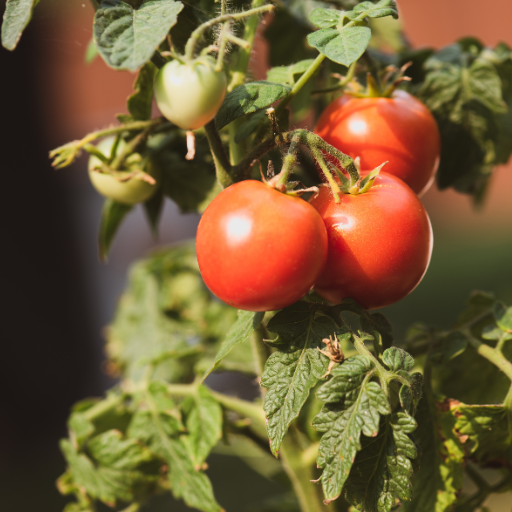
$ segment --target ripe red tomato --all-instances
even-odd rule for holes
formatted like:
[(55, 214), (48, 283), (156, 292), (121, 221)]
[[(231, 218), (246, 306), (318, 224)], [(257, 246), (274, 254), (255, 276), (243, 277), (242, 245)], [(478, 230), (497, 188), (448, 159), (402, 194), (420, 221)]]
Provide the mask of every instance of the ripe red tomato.
[(334, 100), (322, 114), (318, 122), (315, 132), (330, 144), (353, 158), (360, 156), (362, 169), (372, 169), (387, 161), (385, 171), (400, 178), (420, 196), (432, 185), (439, 163), (440, 151), (440, 136), (436, 121), (426, 106), (416, 98), (401, 90), (396, 90), (391, 98), (355, 98), (347, 95)]
[(259, 181), (247, 180), (228, 187), (215, 198), (205, 211), (199, 224), (196, 242), (198, 262), (203, 279), (210, 290), (223, 301), (236, 308), (252, 311), (268, 311), (280, 309), (297, 301), (311, 289), (322, 271), (327, 257), (327, 233), (321, 217), (312, 206), (300, 198), (288, 196)]
[(382, 172), (369, 191), (358, 195), (342, 194), (340, 203), (335, 203), (329, 188), (324, 185), (317, 196), (310, 199), (310, 203), (321, 215), (327, 229), (329, 244), (327, 263), (315, 286), (315, 292), (336, 305), (349, 296), (367, 309), (377, 309), (393, 304), (406, 296), (419, 284), (429, 264), (433, 245), (433, 237), (429, 217), (421, 202), (409, 187), (396, 177)]

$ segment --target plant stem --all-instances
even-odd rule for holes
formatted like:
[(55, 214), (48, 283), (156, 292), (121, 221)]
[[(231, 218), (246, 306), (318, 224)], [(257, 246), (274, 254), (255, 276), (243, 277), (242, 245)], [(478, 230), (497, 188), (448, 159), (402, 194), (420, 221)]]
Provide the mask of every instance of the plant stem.
[(505, 373), (505, 374), (512, 382), (512, 365), (500, 352), (488, 345), (481, 342), (472, 336), (470, 330), (465, 330), (465, 333), (471, 346), (473, 346), (480, 355), (485, 358)]
[(313, 155), (315, 159), (319, 165), (324, 175), (327, 180), (332, 192), (335, 202), (338, 203), (341, 201), (340, 196), (341, 191), (330, 170), (320, 150), (316, 148), (311, 149)]
[(347, 74), (339, 83), (334, 86), (321, 89), (313, 90), (311, 94), (315, 94), (328, 93), (335, 92), (344, 88), (354, 77), (357, 64), (358, 61), (355, 61), (349, 66)]
[(220, 185), (224, 188), (226, 188), (234, 182), (230, 174), (231, 167), (218, 132), (215, 126), (215, 121), (213, 120), (204, 126), (208, 141), (214, 160), (216, 171), (217, 179)]
[(301, 447), (294, 438), (293, 432), (290, 428), (287, 435), (281, 445), (280, 454), (284, 469), (292, 484), (294, 490), (299, 502), (302, 512), (323, 512), (327, 509), (322, 505), (322, 500), (318, 492), (318, 488), (315, 484), (311, 482), (315, 477), (311, 464), (304, 465)]
[[(259, 21), (258, 17), (252, 17), (247, 22), (244, 30), (243, 39), (249, 43), (248, 48), (240, 48), (235, 62), (232, 68), (232, 72), (233, 72), (231, 81), (228, 87), (228, 92), (230, 92), (236, 87), (244, 83), (256, 34)], [(253, 9), (260, 8), (265, 5), (266, 0), (253, 0), (251, 6)]]
[(185, 47), (185, 57), (189, 60), (193, 60), (195, 53), (195, 49), (204, 32), (208, 29), (218, 24), (222, 24), (228, 21), (234, 21), (261, 14), (272, 11), (275, 7), (272, 5), (264, 5), (264, 6), (237, 13), (221, 15), (206, 22), (193, 31)]
[(98, 418), (120, 405), (125, 399), (125, 395), (121, 394), (117, 395), (111, 394), (106, 399), (99, 402), (88, 409), (84, 413), (85, 417), (90, 421), (93, 421)]
[(319, 54), (315, 60), (301, 77), (294, 85), (291, 91), (279, 104), (276, 108), (276, 117), (278, 117), (281, 112), (283, 112), (286, 107), (293, 99), (307, 82), (310, 79), (320, 66), (326, 57), (322, 54)]

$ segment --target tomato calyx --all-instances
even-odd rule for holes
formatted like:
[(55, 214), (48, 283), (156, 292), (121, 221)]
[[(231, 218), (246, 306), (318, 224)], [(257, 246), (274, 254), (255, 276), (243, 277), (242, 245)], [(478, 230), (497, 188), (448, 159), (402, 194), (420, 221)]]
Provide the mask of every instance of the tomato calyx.
[(342, 171), (336, 168), (334, 170), (341, 183), (340, 189), (342, 193), (353, 195), (363, 194), (369, 191), (373, 185), (382, 168), (389, 162), (384, 162), (364, 176), (361, 176), (360, 165), (360, 161), (358, 157), (354, 161), (359, 176), (354, 183), (353, 177), (347, 178)]
[(409, 61), (400, 68), (392, 65), (388, 66), (376, 74), (367, 73), (367, 82), (365, 87), (355, 81), (350, 82), (345, 94), (358, 98), (375, 98), (379, 97), (386, 98), (391, 98), (398, 86), (405, 81), (410, 81), (411, 77), (405, 76), (405, 71), (413, 64)]

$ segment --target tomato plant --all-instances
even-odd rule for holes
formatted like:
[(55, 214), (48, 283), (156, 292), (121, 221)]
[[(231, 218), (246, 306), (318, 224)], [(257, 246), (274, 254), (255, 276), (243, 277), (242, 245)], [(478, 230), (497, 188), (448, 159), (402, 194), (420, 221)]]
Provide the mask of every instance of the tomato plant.
[(310, 199), (310, 204), (319, 212), (326, 226), (329, 239), (329, 251), (327, 263), (321, 277), (316, 281), (315, 290), (323, 297), (336, 305), (344, 299), (350, 297), (367, 309), (382, 308), (401, 300), (417, 286), (427, 269), (432, 251), (433, 239), (430, 221), (424, 207), (408, 186), (392, 175), (380, 172), (369, 191), (359, 194), (342, 194), (340, 203), (335, 202), (328, 187), (322, 186), (318, 195)]
[[(141, 202), (155, 235), (166, 198), (175, 202), (183, 213), (202, 213), (195, 242), (163, 248), (133, 266), (126, 291), (107, 331), (107, 368), (120, 382), (101, 399), (83, 401), (73, 408), (67, 425), (69, 436), (59, 444), (67, 466), (56, 487), (76, 502), (66, 504), (65, 512), (92, 512), (106, 508), (131, 512), (158, 507), (153, 498), (166, 495), (202, 512), (222, 512), (226, 496), (213, 489), (207, 464), (213, 451), (237, 456), (280, 488), (274, 501), (258, 492), (255, 504), (230, 496), (236, 510), (312, 512), (393, 512), (471, 512), (485, 509), (489, 496), (512, 489), (512, 356), (512, 309), (489, 293), (476, 292), (452, 328), (444, 329), (413, 323), (406, 337), (395, 338), (385, 315), (371, 311), (401, 300), (415, 288), (428, 267), (433, 244), (429, 217), (418, 196), (430, 185), (441, 153), (437, 182), (439, 188), (453, 187), (481, 205), (496, 166), (508, 161), (512, 153), (512, 50), (503, 43), (488, 49), (476, 38), (464, 38), (442, 50), (410, 48), (397, 20), (399, 10), (393, 0), (309, 2), (253, 0), (182, 2), (175, 0), (92, 0), (94, 20), (88, 59), (100, 56), (110, 68), (137, 73), (133, 90), (117, 122), (50, 151), (55, 168), (69, 167), (84, 151), (90, 154), (89, 175), (105, 198), (100, 227), (100, 258), (105, 259), (117, 230), (134, 203)], [(40, 2), (8, 0), (2, 30), (3, 46), (13, 50)], [(265, 60), (266, 52), (254, 48), (259, 25), (269, 45), (266, 79), (252, 80), (251, 58)], [(237, 372), (237, 382), (262, 384), (259, 399), (244, 394), (224, 373)], [(319, 119), (316, 132), (303, 125)], [(154, 99), (163, 114), (154, 116)], [(410, 61), (410, 82), (403, 76)]]
[(333, 101), (321, 115), (315, 130), (328, 143), (355, 158), (360, 157), (362, 169), (371, 169), (387, 161), (386, 172), (395, 175), (406, 183), (420, 196), (432, 185), (439, 164), (440, 150), (440, 138), (437, 123), (427, 107), (415, 97), (402, 90), (397, 90), (389, 97), (378, 97), (358, 98), (345, 95)]
[(189, 62), (181, 62), (174, 60), (164, 65), (157, 75), (155, 83), (155, 96), (158, 107), (164, 116), (179, 127), (188, 130), (195, 130), (202, 127), (214, 118), (224, 99), (226, 91), (226, 77), (223, 69), (217, 70), (215, 61), (210, 57), (204, 56)]
[[(123, 204), (133, 205), (147, 200), (156, 192), (157, 186), (155, 172), (152, 166), (149, 166), (148, 173), (140, 173), (139, 170), (141, 166), (142, 160), (141, 156), (137, 154), (132, 154), (130, 160), (124, 163), (127, 168), (120, 171), (113, 171), (112, 173), (102, 172), (102, 161), (94, 154), (90, 157), (88, 167), (90, 180), (96, 190), (105, 197)], [(112, 155), (112, 151), (116, 138), (112, 136), (103, 140), (97, 145), (97, 149), (105, 158), (113, 160), (118, 153), (122, 152), (126, 145), (123, 140), (120, 140), (117, 146), (116, 154)], [(147, 182), (147, 176), (151, 177)]]
[(200, 270), (205, 283), (215, 295), (231, 306), (248, 311), (269, 311), (281, 309), (294, 303), (305, 295), (314, 285), (323, 269), (327, 256), (327, 234), (320, 217), (313, 208), (300, 198), (290, 197), (258, 181), (248, 180), (232, 185), (217, 196), (204, 213), (197, 231), (197, 256)]

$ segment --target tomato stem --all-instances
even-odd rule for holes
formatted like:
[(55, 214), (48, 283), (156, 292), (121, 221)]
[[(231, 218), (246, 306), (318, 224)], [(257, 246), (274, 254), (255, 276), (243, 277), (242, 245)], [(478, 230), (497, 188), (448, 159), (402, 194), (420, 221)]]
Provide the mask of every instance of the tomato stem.
[(325, 160), (321, 151), (318, 148), (314, 147), (311, 150), (323, 173), (328, 182), (330, 188), (332, 192), (336, 203), (340, 203), (341, 200), (339, 195), (341, 191), (338, 185), (333, 177), (331, 172)]
[(215, 121), (213, 120), (204, 126), (210, 148), (213, 156), (216, 170), (217, 179), (220, 185), (224, 188), (226, 188), (235, 182), (234, 181), (231, 175), (232, 166), (230, 164), (228, 159), (218, 132), (215, 125)]
[(262, 6), (247, 10), (239, 13), (225, 14), (207, 21), (194, 30), (186, 44), (185, 49), (185, 57), (189, 60), (193, 60), (195, 53), (196, 47), (204, 32), (210, 28), (218, 24), (222, 24), (226, 22), (240, 20), (253, 16), (259, 15), (266, 12), (270, 12), (276, 8), (272, 5), (264, 5)]
[(334, 86), (329, 87), (322, 89), (317, 89), (312, 91), (311, 94), (315, 94), (330, 93), (338, 91), (343, 89), (353, 80), (358, 61), (354, 61), (349, 67), (346, 75), (343, 79), (339, 81), (339, 83)]

